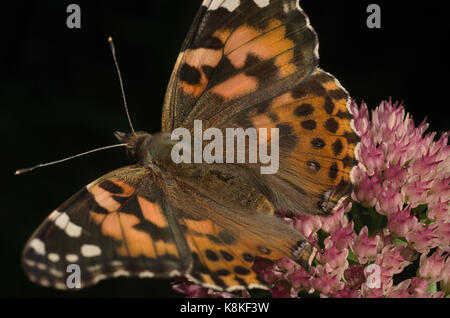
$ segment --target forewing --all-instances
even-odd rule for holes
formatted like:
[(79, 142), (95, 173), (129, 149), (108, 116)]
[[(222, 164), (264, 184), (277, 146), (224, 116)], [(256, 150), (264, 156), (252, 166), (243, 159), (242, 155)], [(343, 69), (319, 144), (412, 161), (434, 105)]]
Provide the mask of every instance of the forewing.
[(162, 128), (168, 132), (179, 126), (192, 128), (194, 120), (204, 120), (204, 127), (219, 126), (222, 120), (259, 102), (268, 99), (293, 86), (308, 77), (318, 64), (318, 43), (316, 34), (310, 25), (307, 17), (301, 9), (297, 0), (205, 0), (202, 5), (176, 63), (168, 88), (163, 110)]
[(190, 185), (174, 179), (168, 174), (137, 166), (132, 166), (115, 171), (95, 181), (76, 194), (51, 214), (31, 237), (23, 252), (23, 267), (30, 280), (43, 286), (65, 289), (75, 287), (69, 284), (75, 281), (73, 264), (79, 266), (80, 289), (95, 284), (100, 280), (119, 276), (160, 277), (186, 276), (203, 286), (228, 291), (245, 288), (265, 287), (252, 268), (255, 255), (275, 260), (285, 256), (293, 258), (305, 267), (310, 265), (316, 250), (302, 239), (300, 234), (273, 216), (255, 215), (256, 211), (232, 210), (203, 195)]
[(44, 286), (49, 286), (60, 289), (68, 289), (67, 280), (72, 271), (67, 269), (71, 263), (79, 266), (81, 277), (81, 287), (92, 285), (105, 278), (121, 276), (166, 277), (177, 275), (188, 270), (190, 259), (183, 257), (183, 247), (176, 224), (172, 224), (174, 220), (164, 213), (164, 202), (157, 176), (151, 170), (136, 166), (132, 166), (112, 172), (92, 183), (80, 191), (62, 205), (48, 217), (32, 236), (25, 247), (22, 260), (25, 272), (32, 281)]

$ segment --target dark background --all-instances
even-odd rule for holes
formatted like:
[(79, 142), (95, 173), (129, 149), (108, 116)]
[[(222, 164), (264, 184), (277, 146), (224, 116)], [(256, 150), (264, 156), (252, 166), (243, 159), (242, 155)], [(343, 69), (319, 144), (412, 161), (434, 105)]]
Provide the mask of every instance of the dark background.
[[(122, 150), (111, 150), (17, 177), (12, 176), (16, 169), (50, 161), (98, 147), (115, 143), (112, 131), (129, 131), (122, 103), (120, 90), (110, 51), (106, 40), (109, 35), (114, 37), (124, 80), (132, 119), (136, 128), (150, 132), (159, 132), (161, 108), (167, 83), (183, 40), (202, 0), (94, 1), (1, 1), (2, 22), (0, 96), (1, 113), (0, 134), (2, 138), (0, 246), (0, 296), (15, 297), (80, 297), (91, 296), (150, 297), (181, 296), (171, 290), (169, 281), (123, 278), (101, 282), (98, 286), (74, 293), (63, 293), (34, 285), (25, 278), (20, 267), (20, 253), (28, 237), (46, 216), (72, 194), (102, 174), (129, 163)], [(433, 131), (443, 132), (449, 129), (448, 100), (448, 52), (444, 45), (448, 42), (449, 27), (443, 10), (433, 1), (374, 1), (382, 7), (382, 28), (371, 30), (366, 25), (368, 1), (303, 0), (302, 5), (320, 37), (321, 67), (336, 76), (358, 102), (366, 101), (372, 109), (383, 99), (403, 100), (417, 123), (427, 117)], [(66, 26), (66, 6), (74, 2), (81, 6), (82, 28), (70, 30)]]

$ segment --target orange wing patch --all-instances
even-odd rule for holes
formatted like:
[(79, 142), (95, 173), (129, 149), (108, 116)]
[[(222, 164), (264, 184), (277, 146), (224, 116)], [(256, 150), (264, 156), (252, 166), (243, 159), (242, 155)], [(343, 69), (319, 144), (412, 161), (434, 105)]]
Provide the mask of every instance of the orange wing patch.
[(227, 80), (222, 83), (215, 86), (210, 91), (221, 97), (226, 101), (234, 99), (249, 93), (254, 90), (258, 87), (258, 81), (256, 78), (243, 74), (239, 74)]
[(120, 203), (112, 198), (112, 194), (113, 194), (119, 197), (126, 197), (130, 196), (135, 192), (135, 188), (119, 180), (115, 179), (112, 179), (96, 185), (89, 189), (95, 200), (99, 205), (108, 211), (117, 211), (120, 207)]
[[(274, 58), (274, 65), (279, 68), (279, 74), (280, 78), (286, 77), (296, 72), (297, 68), (293, 63), (294, 59), (294, 54), (292, 50), (295, 46), (294, 42), (286, 38), (286, 30), (285, 26), (281, 26), (281, 21), (277, 20), (272, 20), (264, 30), (258, 30), (247, 25), (239, 26), (229, 37), (226, 42), (223, 50), (224, 56), (233, 66), (238, 74), (211, 88), (212, 92), (227, 101), (246, 95), (258, 88), (258, 78), (254, 76), (250, 76), (244, 73), (244, 71), (253, 67), (253, 65), (248, 65), (249, 56), (259, 61), (268, 61)], [(221, 32), (220, 35), (227, 34), (227, 32)]]
[[(151, 235), (161, 235), (157, 232), (169, 232), (167, 219), (164, 214), (158, 202), (151, 202), (142, 196), (135, 195), (136, 189), (130, 185), (118, 180), (111, 179), (99, 183), (91, 188), (90, 191), (98, 205), (106, 210), (107, 214), (102, 213), (92, 210), (89, 212), (91, 218), (94, 223), (100, 226), (103, 235), (121, 243), (117, 249), (117, 253), (122, 256), (136, 257), (143, 256), (154, 259), (162, 255), (169, 254), (176, 257), (179, 256), (175, 243), (162, 239), (155, 240)], [(135, 206), (138, 210), (131, 214), (123, 211), (125, 204), (121, 202), (124, 198), (129, 205), (135, 200)], [(153, 227), (152, 230), (145, 231), (145, 225), (147, 221)]]
[(151, 202), (140, 196), (138, 196), (138, 200), (141, 207), (142, 212), (145, 219), (152, 223), (160, 228), (164, 228), (168, 227), (168, 223), (166, 218), (163, 213), (159, 204)]
[(218, 50), (199, 48), (200, 49), (189, 50), (180, 54), (179, 61), (185, 60), (180, 71), (180, 84), (184, 93), (194, 98), (198, 98), (205, 90), (208, 84), (208, 80), (203, 67), (215, 68), (219, 63), (222, 57), (222, 51)]
[(281, 21), (277, 20), (272, 20), (266, 29), (258, 30), (247, 25), (242, 26), (232, 33), (225, 46), (224, 50), (224, 54), (237, 69), (242, 69), (245, 65), (247, 59), (250, 54), (255, 56), (261, 60), (269, 60), (275, 57), (275, 64), (281, 68), (284, 64), (289, 64), (291, 73), (285, 72), (285, 76), (292, 74), (296, 69), (295, 65), (291, 63), (294, 56), (291, 50), (295, 47), (295, 43), (286, 37), (286, 27), (282, 25)]
[(144, 256), (151, 258), (156, 258), (157, 255), (150, 235), (141, 231), (137, 231), (134, 227), (140, 223), (139, 219), (135, 216), (127, 214), (115, 212), (107, 215), (101, 225), (102, 233), (106, 236), (110, 237), (117, 241), (121, 242), (121, 246), (117, 250), (118, 254), (122, 256), (129, 256), (133, 257)]

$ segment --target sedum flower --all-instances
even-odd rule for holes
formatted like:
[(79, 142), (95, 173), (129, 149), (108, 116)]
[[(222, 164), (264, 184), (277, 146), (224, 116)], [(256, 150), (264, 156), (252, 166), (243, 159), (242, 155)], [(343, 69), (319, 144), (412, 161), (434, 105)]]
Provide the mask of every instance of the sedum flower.
[(429, 293), (427, 291), (429, 284), (429, 283), (426, 279), (420, 278), (416, 278), (416, 277), (411, 279), (411, 283), (409, 288), (409, 292), (412, 297), (422, 298), (429, 297)]
[(414, 175), (421, 176), (422, 179), (427, 180), (432, 180), (436, 178), (438, 172), (437, 171), (439, 165), (442, 161), (438, 159), (439, 152), (435, 152), (434, 154), (430, 154), (430, 150), (425, 154), (421, 158), (417, 159), (411, 167), (411, 174)]
[(381, 298), (384, 296), (383, 289), (381, 288), (372, 288), (367, 286), (367, 284), (362, 284), (361, 289), (361, 291), (362, 297), (367, 298)]
[(410, 261), (407, 260), (407, 257), (404, 256), (402, 252), (405, 248), (404, 246), (399, 246), (389, 245), (385, 246), (379, 255), (377, 255), (375, 262), (382, 270), (383, 274), (391, 277), (396, 274), (400, 273), (404, 268), (410, 264)]
[(314, 291), (312, 287), (312, 279), (311, 275), (306, 272), (302, 267), (297, 267), (295, 271), (291, 274), (288, 277), (288, 279), (291, 283), (293, 288), (298, 291), (302, 289), (307, 291), (307, 292), (311, 293)]
[(294, 218), (294, 226), (305, 238), (309, 238), (312, 234), (316, 233), (321, 227), (321, 220), (319, 216), (311, 215), (301, 215)]
[(414, 279), (409, 279), (402, 282), (393, 288), (391, 292), (389, 293), (388, 297), (393, 298), (423, 298), (431, 296), (427, 291), (428, 286), (428, 282), (424, 279), (416, 278), (412, 278)]
[(214, 291), (210, 289), (202, 287), (191, 282), (183, 277), (179, 277), (172, 285), (173, 289), (178, 292), (185, 294), (187, 298), (233, 298), (237, 296), (227, 292), (220, 292)]
[(442, 201), (441, 198), (440, 198), (435, 201), (431, 203), (428, 207), (427, 217), (431, 220), (435, 221), (450, 222), (450, 215), (448, 212), (448, 208), (450, 204), (450, 199), (446, 201)]
[(333, 214), (332, 214), (328, 216), (320, 217), (321, 223), (321, 228), (324, 232), (328, 233), (332, 233), (339, 229), (343, 228), (342, 227), (347, 225), (348, 221), (348, 219), (343, 215), (347, 212), (351, 210), (352, 205), (351, 203), (346, 205), (342, 203), (340, 203), (340, 205)]
[[(421, 297), (438, 298), (450, 294), (450, 159), (449, 132), (439, 135), (435, 132), (427, 133), (428, 125), (425, 120), (417, 126), (402, 104), (384, 100), (376, 109), (369, 110), (366, 104), (351, 103), (350, 108), (354, 118), (352, 125), (362, 141), (355, 151), (359, 163), (352, 169), (351, 177), (355, 186), (351, 195), (340, 203), (332, 215), (324, 216), (301, 215), (293, 216), (287, 213), (276, 212), (288, 224), (292, 226), (320, 250), (309, 273), (287, 257), (274, 262), (257, 258), (252, 269), (269, 285), (271, 297), (298, 297), (299, 293), (304, 292), (322, 297), (353, 298), (361, 297), (374, 298)], [(174, 289), (191, 297), (249, 297), (248, 292), (220, 293), (200, 287), (183, 279), (174, 285)], [(415, 275), (404, 269), (412, 264), (419, 267)]]
[(429, 191), (431, 190), (432, 180), (425, 181), (419, 176), (418, 180), (411, 183), (405, 185), (402, 189), (402, 193), (405, 195), (406, 199), (411, 205), (414, 208), (422, 204), (427, 204), (427, 196)]
[[(450, 176), (444, 178), (431, 180), (432, 181), (432, 185), (429, 193), (427, 199), (428, 199), (428, 203), (432, 204), (439, 201), (444, 202), (448, 202), (448, 201), (450, 197)], [(441, 164), (442, 170), (445, 167)], [(448, 164), (450, 165), (450, 161)]]
[(430, 249), (439, 246), (439, 237), (435, 233), (439, 225), (435, 224), (426, 225), (421, 223), (417, 223), (412, 232), (410, 232), (405, 236), (408, 242), (411, 243), (414, 248), (420, 253), (427, 253)]
[(351, 248), (352, 250), (358, 258), (360, 264), (364, 264), (370, 260), (375, 260), (377, 253), (381, 248), (381, 243), (379, 234), (374, 236), (370, 238), (368, 235), (368, 230), (367, 226), (364, 226), (358, 235), (354, 234), (354, 239), (351, 243)]
[(336, 243), (331, 240), (328, 240), (321, 254), (318, 255), (318, 260), (323, 264), (327, 264), (334, 270), (340, 268), (344, 269), (344, 270), (348, 267), (348, 263), (347, 259), (349, 252), (348, 248), (340, 249), (336, 247)]
[(400, 209), (395, 213), (390, 214), (388, 218), (387, 228), (389, 229), (391, 233), (399, 237), (404, 237), (413, 230), (416, 226), (418, 222), (417, 217), (411, 214), (411, 206), (409, 205), (403, 210)]
[[(391, 143), (395, 141), (398, 135), (405, 135), (409, 128), (408, 122), (404, 120), (405, 118), (405, 110), (401, 105), (384, 102), (379, 106), (377, 110), (372, 111), (372, 120), (371, 131), (373, 140), (379, 143), (383, 142)], [(363, 105), (364, 109), (368, 106)]]
[(275, 285), (270, 291), (271, 291), (272, 297), (277, 298), (289, 298), (291, 295), (291, 287), (290, 283), (285, 280), (279, 280)]
[(438, 243), (440, 248), (445, 251), (450, 252), (450, 222), (439, 222), (441, 223), (437, 223), (437, 228), (435, 232), (435, 234), (438, 238)]
[(351, 289), (355, 288), (359, 288), (364, 281), (366, 280), (364, 272), (364, 266), (358, 265), (353, 265), (346, 269), (344, 273), (344, 277), (346, 281), (347, 286)]
[[(444, 279), (446, 262), (449, 258), (448, 259), (449, 254), (445, 253), (441, 250), (437, 249), (429, 258), (425, 253), (421, 255), (420, 259), (420, 263), (419, 272), (420, 277), (425, 278), (431, 282), (436, 282), (440, 281)], [(448, 261), (446, 265), (449, 265)]]
[(274, 270), (274, 264), (271, 262), (265, 259), (260, 258), (256, 258), (254, 264), (252, 268), (259, 276), (262, 279), (266, 282), (269, 286), (273, 284), (282, 276), (280, 272)]
[(363, 203), (369, 206), (374, 206), (377, 201), (377, 197), (382, 188), (380, 184), (380, 179), (375, 175), (371, 177), (366, 172), (360, 176), (361, 181), (356, 184), (354, 192), (352, 193), (352, 197), (355, 201)]
[(360, 150), (360, 159), (364, 164), (369, 176), (372, 176), (376, 172), (381, 170), (384, 165), (385, 160), (383, 151), (380, 147), (375, 145), (374, 142), (370, 142), (369, 144), (361, 143)]
[(291, 259), (285, 257), (283, 258), (282, 258), (275, 263), (276, 268), (280, 271), (284, 273), (288, 273), (289, 274), (293, 272), (298, 265)]
[(208, 289), (204, 288), (193, 283), (183, 277), (181, 277), (174, 282), (172, 286), (175, 291), (186, 294), (186, 297), (191, 298), (200, 298), (207, 297), (208, 295)]
[(426, 279), (414, 277), (414, 278), (406, 280), (396, 286), (393, 290), (389, 295), (389, 297), (394, 298), (439, 298), (444, 297), (444, 291), (434, 292), (428, 290), (429, 286), (429, 282)]
[(408, 169), (398, 164), (393, 165), (389, 164), (387, 164), (387, 165), (383, 172), (384, 172), (384, 184), (392, 187), (398, 189), (403, 186), (406, 182), (408, 177)]
[(382, 187), (378, 193), (376, 207), (377, 212), (384, 215), (388, 215), (392, 213), (401, 209), (404, 204), (405, 199), (403, 194), (399, 192), (398, 188), (389, 186), (387, 187)]
[(338, 277), (338, 274), (333, 274), (331, 267), (330, 269), (327, 263), (325, 266), (320, 265), (316, 266), (316, 273), (312, 281), (312, 287), (316, 290), (320, 292), (322, 297), (329, 296), (334, 292), (341, 290), (345, 283), (340, 282), (340, 277)]
[(345, 287), (344, 289), (338, 291), (333, 293), (332, 296), (332, 298), (360, 298), (361, 296), (360, 291), (357, 289), (349, 289)]
[(346, 227), (343, 223), (347, 223), (348, 222), (340, 222), (338, 227), (336, 227), (329, 237), (326, 238), (324, 242), (325, 246), (331, 246), (333, 243), (337, 249), (342, 250), (346, 249), (350, 244), (352, 240), (354, 232), (354, 223), (352, 222), (348, 223)]
[(390, 292), (388, 297), (391, 298), (410, 298), (409, 289), (408, 290), (410, 282), (408, 279), (408, 281), (404, 281), (400, 284), (394, 287), (392, 291)]

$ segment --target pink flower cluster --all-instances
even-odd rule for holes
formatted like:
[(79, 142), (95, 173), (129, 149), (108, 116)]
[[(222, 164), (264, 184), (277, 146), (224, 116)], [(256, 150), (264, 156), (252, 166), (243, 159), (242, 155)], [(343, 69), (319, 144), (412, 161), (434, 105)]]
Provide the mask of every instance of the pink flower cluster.
[[(405, 113), (403, 105), (386, 101), (370, 113), (364, 102), (360, 107), (354, 101), (350, 107), (354, 117), (353, 125), (361, 140), (356, 152), (359, 162), (352, 172), (355, 187), (350, 200), (344, 201), (331, 216), (325, 217), (305, 215), (285, 219), (320, 249), (310, 274), (292, 260), (284, 258), (274, 263), (257, 258), (253, 268), (267, 284), (273, 297), (297, 297), (303, 293), (326, 297), (443, 297), (450, 294), (450, 149), (448, 145), (448, 133), (444, 133), (437, 140), (435, 132), (424, 135), (428, 126), (424, 121), (416, 127), (411, 116)], [(213, 292), (186, 281), (175, 288), (191, 297), (244, 297), (249, 296)], [(416, 273), (405, 277), (404, 271), (406, 267), (412, 267)], [(362, 214), (370, 221), (364, 224)]]

